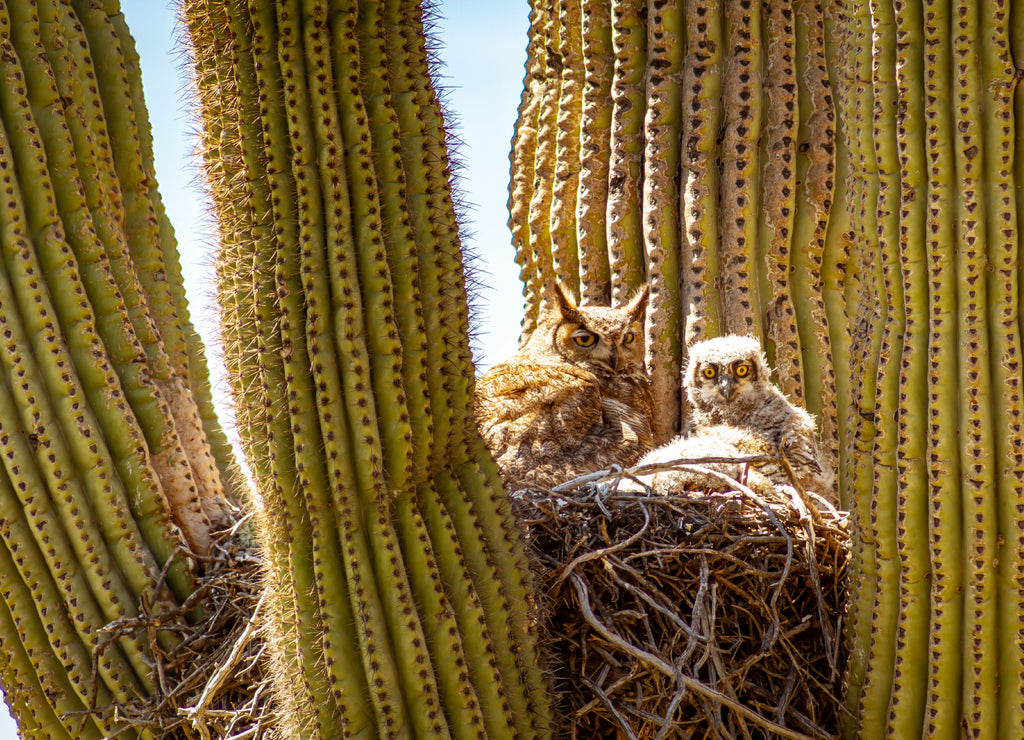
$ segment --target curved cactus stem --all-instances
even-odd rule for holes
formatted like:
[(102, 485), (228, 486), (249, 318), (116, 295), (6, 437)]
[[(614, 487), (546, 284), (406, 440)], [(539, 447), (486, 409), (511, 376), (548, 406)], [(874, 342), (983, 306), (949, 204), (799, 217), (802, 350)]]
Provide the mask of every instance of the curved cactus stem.
[[(222, 2), (196, 0), (185, 7), (200, 77), (202, 114), (222, 116), (206, 134), (207, 163), (223, 229), (238, 228), (251, 242), (232, 234), (219, 258), (221, 284), (244, 289), (224, 302), (233, 389), (247, 405), (243, 429), (268, 511), (261, 526), (269, 539), (275, 631), (299, 637), (297, 647), (276, 646), (284, 691), (297, 691), (295, 731), (417, 737), (534, 737), (544, 724), (543, 682), (527, 631), (523, 559), (504, 498), (488, 477), (463, 476), (444, 496), (431, 485), (481, 454), (471, 427), (472, 363), (467, 341), (468, 310), (440, 108), (431, 87), (421, 11), (408, 2), (363, 3), (308, 0), (236, 2), (225, 16)], [(208, 24), (230, 21), (234, 40), (220, 41)], [(258, 454), (263, 439), (271, 453)]]
[[(26, 738), (77, 738), (97, 740), (115, 731), (113, 724), (104, 722), (102, 727), (94, 715), (79, 719), (79, 715), (87, 709), (88, 702), (78, 695), (58, 653), (63, 630), (56, 630), (50, 625), (51, 634), (57, 634), (57, 649), (51, 644), (47, 627), (36, 611), (38, 607), (30, 590), (18, 577), (7, 577), (0, 588), (0, 634), (5, 648), (0, 655), (0, 678), (5, 691), (5, 700), (18, 720), (20, 736)], [(0, 570), (6, 574), (17, 573), (16, 554), (0, 545)], [(75, 679), (87, 687), (89, 681), (79, 673)], [(87, 661), (87, 654), (79, 644), (80, 651)], [(11, 541), (5, 532), (4, 541)]]
[[(72, 561), (57, 562), (47, 553), (67, 554), (69, 548), (60, 535), (40, 530), (38, 523), (45, 510), (30, 501), (24, 512), (10, 482), (5, 475), (0, 481), (0, 540), (0, 565), (5, 576), (1, 590), (4, 604), (0, 609), (12, 620), (13, 637), (9, 643), (6, 639), (11, 633), (5, 632), (5, 645), (11, 647), (11, 658), (18, 673), (15, 682), (4, 684), (5, 691), (17, 692), (21, 686), (33, 691), (35, 683), (40, 682), (45, 694), (54, 703), (31, 708), (32, 713), (67, 712), (82, 711), (94, 701), (98, 707), (107, 705), (113, 700), (106, 683), (101, 681), (93, 688), (90, 672), (93, 661), (91, 649), (96, 642), (90, 633), (101, 626), (90, 620), (93, 609), (85, 586), (72, 570)], [(78, 588), (81, 598), (73, 598), (66, 607), (61, 594), (69, 588)], [(105, 734), (112, 730), (111, 723), (94, 718), (85, 724), (93, 727), (99, 721)], [(27, 654), (21, 657), (14, 645), (23, 646)], [(32, 531), (41, 532), (39, 543), (33, 536)]]
[[(150, 173), (148, 191), (159, 226), (159, 243), (170, 293), (187, 354), (187, 365), (178, 366), (178, 376), (184, 379), (191, 393), (179, 394), (179, 408), (190, 416), (193, 412), (187, 399), (192, 399), (205, 440), (203, 444), (194, 443), (189, 452), (195, 456), (194, 465), (215, 465), (229, 500), (228, 505), (233, 506), (245, 498), (245, 487), (234, 450), (218, 418), (214, 405), (210, 372), (203, 343), (190, 318), (176, 236), (166, 213), (155, 176), (155, 165), (149, 117), (143, 97), (141, 68), (135, 42), (121, 12), (109, 12), (107, 19), (122, 51), (129, 93), (139, 132), (138, 136), (143, 168)], [(207, 470), (207, 478), (215, 474)], [(188, 423), (189, 418), (182, 418), (182, 422)]]

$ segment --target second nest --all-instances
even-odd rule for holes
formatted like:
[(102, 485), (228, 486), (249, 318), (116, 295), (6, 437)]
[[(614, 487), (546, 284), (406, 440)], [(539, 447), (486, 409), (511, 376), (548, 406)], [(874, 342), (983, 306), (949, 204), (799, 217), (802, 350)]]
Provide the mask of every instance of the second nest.
[(841, 635), (849, 541), (848, 515), (783, 485), (770, 495), (755, 493), (739, 482), (724, 492), (680, 491), (676, 496), (622, 491), (615, 474), (548, 491), (519, 491), (514, 498), (526, 531), (539, 592), (545, 594), (537, 615), (558, 700), (556, 736), (579, 738), (828, 738), (839, 733), (842, 665)]

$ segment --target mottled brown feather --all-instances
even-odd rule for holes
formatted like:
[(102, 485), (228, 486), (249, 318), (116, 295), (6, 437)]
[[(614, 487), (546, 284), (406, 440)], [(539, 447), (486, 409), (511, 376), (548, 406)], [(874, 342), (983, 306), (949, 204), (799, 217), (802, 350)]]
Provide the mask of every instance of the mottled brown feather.
[[(547, 488), (583, 474), (615, 465), (632, 466), (652, 445), (653, 402), (644, 365), (643, 322), (647, 299), (646, 287), (624, 308), (578, 306), (555, 285), (556, 304), (543, 311), (529, 340), (513, 357), (489, 370), (477, 383), (476, 424), (511, 489), (527, 486)], [(581, 332), (592, 344), (584, 348), (574, 340)]]

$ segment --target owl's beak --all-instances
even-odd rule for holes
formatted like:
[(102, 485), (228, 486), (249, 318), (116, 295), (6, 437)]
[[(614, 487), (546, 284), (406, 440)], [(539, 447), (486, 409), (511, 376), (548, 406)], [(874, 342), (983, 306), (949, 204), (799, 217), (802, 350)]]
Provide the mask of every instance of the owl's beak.
[(613, 372), (617, 372), (618, 368), (618, 353), (616, 345), (612, 343), (610, 350), (609, 365), (613, 371)]
[(724, 400), (728, 401), (732, 399), (736, 392), (736, 383), (734, 378), (726, 374), (721, 374), (716, 383), (716, 391)]

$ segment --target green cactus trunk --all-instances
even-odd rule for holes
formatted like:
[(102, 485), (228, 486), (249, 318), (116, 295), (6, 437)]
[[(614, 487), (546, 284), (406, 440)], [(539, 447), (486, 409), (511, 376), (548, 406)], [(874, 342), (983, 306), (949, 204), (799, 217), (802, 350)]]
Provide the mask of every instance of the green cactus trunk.
[[(173, 235), (156, 192), (151, 148), (134, 48), (116, 3), (21, 1), (0, 3), (0, 187), (0, 323), (3, 339), (0, 380), (0, 640), (4, 646), (2, 684), (24, 737), (131, 737), (148, 733), (124, 726), (109, 705), (155, 694), (151, 637), (137, 631), (103, 633), (107, 624), (175, 610), (194, 591), (192, 553), (207, 554), (213, 532), (231, 521), (234, 497), (223, 481), (235, 472), (227, 441), (215, 423), (202, 347), (189, 321)], [(177, 642), (170, 632), (153, 631), (165, 650)]]
[[(526, 336), (542, 296), (536, 288), (553, 275), (591, 301), (616, 300), (642, 276), (653, 283), (648, 359), (664, 436), (686, 427), (678, 386), (687, 341), (727, 332), (752, 333), (763, 340), (784, 391), (816, 415), (840, 472), (840, 496), (854, 513), (855, 535), (848, 629), (847, 735), (862, 737), (1019, 737), (1023, 729), (1022, 449), (1018, 221), (1022, 100), (1013, 59), (1024, 53), (1020, 8), (1002, 3), (870, 2), (653, 2), (639, 8), (629, 0), (585, 1), (581, 39), (567, 23), (573, 2), (534, 1), (526, 80), (512, 156), (511, 223), (526, 288)], [(568, 235), (556, 186), (571, 172), (580, 172), (576, 232)], [(575, 162), (558, 143), (564, 110), (576, 105), (581, 142)], [(566, 87), (566, 69), (583, 67), (583, 96)], [(577, 244), (578, 255), (562, 254), (566, 244)]]
[(259, 520), (267, 555), (275, 667), (290, 733), (297, 737), (530, 737), (543, 733), (548, 723), (544, 685), (528, 626), (527, 571), (503, 488), (474, 431), (470, 415), (473, 369), (467, 341), (468, 313), (443, 123), (430, 76), (421, 7), (413, 2), (188, 0), (183, 6), (198, 82), (207, 175), (223, 237), (217, 265), (226, 359), (239, 413), (239, 429), (264, 507)]

